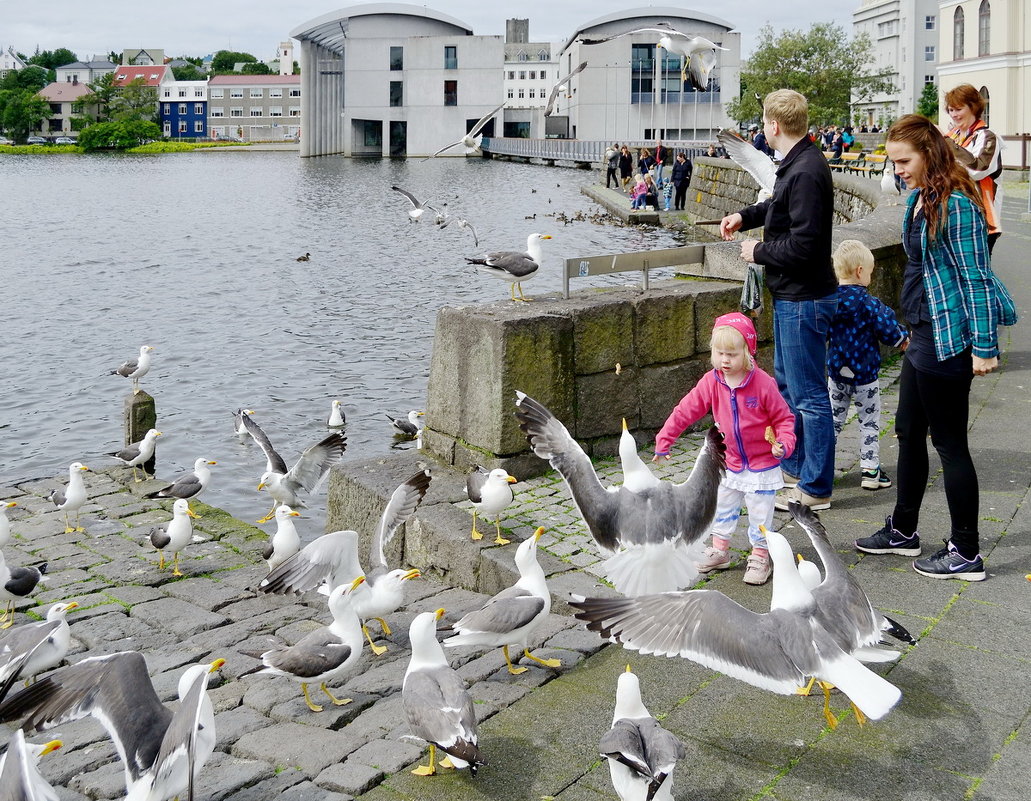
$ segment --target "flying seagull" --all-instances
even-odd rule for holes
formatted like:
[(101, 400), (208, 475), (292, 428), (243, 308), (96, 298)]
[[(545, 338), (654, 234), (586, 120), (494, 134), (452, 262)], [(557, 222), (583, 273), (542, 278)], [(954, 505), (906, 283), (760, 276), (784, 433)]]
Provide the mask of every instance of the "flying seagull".
[(18, 728), (8, 741), (6, 752), (0, 756), (0, 798), (4, 801), (59, 801), (60, 797), (51, 785), (42, 777), (37, 767), (38, 760), (43, 756), (60, 748), (64, 745), (61, 740), (53, 740), (42, 745), (27, 743), (23, 732)]
[(500, 515), (513, 501), (513, 495), (510, 485), (518, 481), (502, 469), (487, 470), (477, 464), (467, 476), (466, 487), (467, 495), (474, 505), (471, 539), (480, 540), (483, 536), (476, 526), (476, 516), (480, 513), (495, 517), (496, 531), (495, 545), (507, 545), (511, 541), (501, 536)]
[(192, 542), (193, 530), (191, 519), (198, 517), (190, 508), (188, 499), (180, 498), (173, 503), (173, 518), (168, 523), (152, 528), (149, 533), (149, 539), (152, 545), (159, 553), (159, 562), (158, 569), (162, 571), (165, 567), (165, 550), (173, 552), (173, 576), (182, 576), (179, 566), (179, 554), (186, 546)]
[(294, 508), (304, 508), (305, 504), (300, 497), (301, 492), (313, 493), (327, 475), (330, 468), (341, 459), (346, 447), (346, 438), (340, 431), (335, 432), (305, 450), (293, 466), (288, 468), (286, 462), (274, 448), (265, 432), (245, 413), (241, 418), (243, 424), (265, 454), (267, 463), (258, 485), (258, 491), (267, 487), (274, 500), (272, 507), (268, 513), (257, 522), (262, 523), (272, 519), (277, 504), (285, 504)]
[(22, 730), (41, 732), (91, 715), (107, 730), (123, 763), (128, 801), (163, 801), (180, 795), (193, 800), (196, 779), (213, 750), (216, 740), (213, 708), (207, 693), (208, 677), (225, 663), (223, 659), (187, 667), (177, 684), (180, 703), (174, 712), (161, 703), (148, 675), (146, 661), (141, 653), (128, 651), (84, 659), (49, 675), (0, 704), (0, 721), (6, 722), (26, 716)]
[(559, 80), (553, 87), (549, 95), (547, 104), (544, 113), (544, 117), (549, 117), (554, 109), (555, 103), (560, 93), (568, 91), (569, 81), (587, 67), (587, 60), (580, 64), (568, 74)]
[[(758, 687), (780, 694), (796, 694), (810, 676), (840, 689), (865, 716), (877, 720), (887, 714), (902, 696), (898, 688), (867, 668), (837, 645), (835, 638), (817, 619), (817, 602), (800, 577), (788, 543), (781, 534), (764, 530), (774, 567), (771, 608), (767, 614), (754, 613), (716, 590), (693, 590), (649, 595), (626, 599), (574, 599), (569, 603), (578, 611), (575, 617), (587, 621), (589, 629), (641, 653), (683, 657)], [(824, 713), (829, 725), (837, 725), (825, 701)]]
[(211, 461), (202, 457), (195, 460), (193, 471), (179, 476), (171, 486), (156, 492), (147, 495), (151, 498), (170, 498), (187, 499), (196, 497), (206, 489), (211, 477), (211, 471), (208, 465), (216, 465), (217, 461)]
[(446, 768), (468, 768), (473, 776), (486, 761), (478, 747), (477, 721), (474, 706), (463, 679), (449, 665), (436, 635), (436, 625), (445, 609), (417, 614), (410, 626), (411, 657), (402, 684), (402, 704), (414, 738), (429, 745), (429, 765), (421, 765), (411, 772), (416, 775), (427, 776), (436, 774), (435, 753), (438, 748), (447, 755), (439, 764)]
[(521, 576), (516, 584), (495, 595), (480, 608), (464, 616), (452, 626), (459, 633), (444, 641), (444, 646), (453, 647), (471, 645), (502, 647), (509, 673), (517, 676), (529, 668), (513, 666), (509, 654), (509, 646), (522, 648), (524, 657), (546, 667), (556, 668), (562, 666), (559, 659), (542, 659), (530, 653), (529, 644), (534, 632), (550, 613), (551, 596), (546, 583), (546, 577), (536, 558), (537, 542), (545, 529), (541, 527), (518, 547), (514, 560)]
[(428, 203), (420, 201), (410, 192), (395, 185), (390, 188), (404, 196), (411, 202), (412, 206), (408, 213), (411, 222), (419, 222), (425, 210), (428, 209), (432, 211), (436, 214), (438, 213), (436, 209)]
[(749, 173), (759, 186), (759, 193), (757, 197), (757, 202), (761, 202), (772, 196), (776, 179), (777, 167), (769, 156), (757, 149), (735, 132), (724, 128), (717, 133), (717, 139), (725, 149), (728, 156), (737, 164)]
[(699, 91), (708, 91), (710, 73), (716, 66), (718, 58), (715, 50), (703, 50), (691, 56), (688, 67), (687, 73), (693, 87)]
[(478, 237), (476, 231), (467, 219), (459, 217), (449, 217), (439, 224), (441, 229), (445, 228), (453, 222), (455, 222), (459, 229), (467, 230), (474, 236), (474, 246), (478, 247)]
[(521, 282), (534, 276), (542, 263), (543, 255), (541, 241), (551, 239), (550, 235), (534, 233), (527, 237), (526, 251), (499, 251), (472, 258), (466, 256), (466, 262), (477, 266), (480, 273), (511, 282), (511, 300), (517, 301), (515, 293), (517, 286), (519, 290), (519, 300), (526, 301), (522, 291)]
[(589, 38), (579, 39), (583, 45), (594, 45), (603, 43), (613, 39), (642, 33), (659, 34), (657, 46), (665, 49), (672, 54), (680, 56), (682, 60), (681, 81), (686, 81), (688, 61), (697, 54), (705, 51), (728, 50), (728, 48), (720, 46), (702, 36), (681, 32), (672, 27), (669, 23), (662, 22), (653, 27), (641, 27), (603, 38)]
[(676, 736), (665, 730), (649, 712), (642, 700), (639, 680), (627, 664), (626, 671), (620, 674), (617, 684), (616, 699), (612, 726), (599, 743), (600, 754), (607, 759), (612, 785), (622, 801), (672, 801), (672, 774), (677, 762), (685, 756), (684, 746)]
[(140, 393), (139, 380), (149, 372), (151, 364), (151, 358), (150, 353), (155, 349), (147, 344), (140, 347), (138, 358), (128, 360), (123, 363), (117, 368), (109, 373), (111, 376), (116, 374), (130, 379), (132, 383), (133, 394)]
[[(73, 462), (69, 467), (69, 478), (67, 486), (62, 489), (55, 489), (48, 495), (48, 499), (60, 510), (64, 513), (66, 526), (65, 533), (85, 530), (79, 525), (79, 513), (87, 498), (87, 494), (83, 480), (82, 473), (88, 471), (88, 467), (79, 462)], [(74, 512), (75, 526), (71, 524), (70, 515)]]
[(146, 476), (145, 464), (154, 456), (156, 445), (156, 438), (162, 436), (162, 432), (152, 428), (146, 434), (142, 440), (131, 444), (119, 451), (107, 453), (121, 461), (127, 466), (132, 468), (134, 482), (138, 483), (142, 481), (138, 476), (137, 467), (142, 468)]
[(505, 104), (504, 102), (497, 107), (489, 112), (484, 116), (459, 140), (444, 146), (424, 160), (435, 157), (440, 154), (449, 149), (460, 145), (464, 147), (466, 155), (474, 152), (479, 148), (482, 140), (481, 130), (485, 127), (492, 117), (504, 108)]
[(721, 433), (714, 427), (710, 428), (691, 474), (683, 484), (656, 480), (637, 455), (634, 440), (625, 430), (621, 438), (620, 451), (625, 483), (619, 487), (604, 487), (587, 455), (560, 421), (540, 403), (517, 390), (516, 417), (536, 455), (547, 460), (561, 474), (590, 533), (605, 553), (612, 554), (604, 564), (606, 576), (623, 595), (636, 595), (675, 590), (693, 583), (698, 574), (693, 561), (715, 513), (718, 487), (725, 468), (725, 447)]

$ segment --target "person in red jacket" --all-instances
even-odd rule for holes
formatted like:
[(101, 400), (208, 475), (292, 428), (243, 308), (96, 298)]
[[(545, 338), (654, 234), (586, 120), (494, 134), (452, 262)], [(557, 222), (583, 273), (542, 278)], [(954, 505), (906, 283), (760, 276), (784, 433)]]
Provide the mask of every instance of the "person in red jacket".
[(654, 461), (669, 457), (670, 448), (684, 430), (710, 412), (725, 438), (727, 470), (718, 490), (717, 508), (712, 527), (713, 542), (696, 566), (701, 573), (731, 567), (730, 541), (739, 519), (742, 503), (748, 510), (748, 536), (752, 548), (743, 580), (750, 584), (763, 584), (770, 578), (771, 568), (766, 542), (759, 526), (771, 528), (776, 491), (782, 487), (781, 459), (790, 454), (795, 446), (795, 418), (779, 391), (775, 380), (755, 364), (757, 338), (753, 322), (741, 313), (735, 312), (716, 318), (711, 339), (711, 359), (713, 367), (677, 405), (656, 437)]

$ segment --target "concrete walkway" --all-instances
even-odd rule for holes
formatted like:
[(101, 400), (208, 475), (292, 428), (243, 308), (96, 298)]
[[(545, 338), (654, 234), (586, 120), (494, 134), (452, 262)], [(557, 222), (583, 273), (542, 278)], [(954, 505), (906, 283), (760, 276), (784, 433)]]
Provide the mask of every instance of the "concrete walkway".
[[(407, 732), (398, 692), (407, 662), (407, 626), (415, 613), (444, 607), (450, 620), (483, 601), (484, 596), (425, 580), (410, 583), (407, 608), (390, 618), (394, 633), (382, 658), (366, 653), (365, 671), (339, 687), (354, 703), (312, 714), (292, 681), (247, 673), (272, 641), (293, 642), (328, 619), (322, 596), (266, 597), (253, 591), (265, 571), (259, 556), (266, 533), (200, 503), (197, 530), (204, 540), (186, 549), (181, 579), (157, 571), (154, 551), (143, 540), (152, 524), (170, 518), (169, 506), (143, 499), (123, 469), (86, 475), (91, 498), (84, 515), (86, 533), (63, 534), (63, 521), (43, 496), (65, 478), (0, 487), (0, 496), (19, 503), (12, 511), (14, 539), (4, 550), (10, 564), (49, 562), (49, 582), (34, 599), (41, 604), (74, 599), (83, 607), (70, 616), (74, 645), (69, 661), (128, 648), (145, 652), (160, 697), (171, 700), (183, 665), (222, 656), (229, 661), (212, 683), (218, 744), (199, 786), (198, 799), (242, 801), (449, 799), (555, 799), (583, 801), (615, 797), (596, 745), (611, 719), (616, 677), (628, 662), (640, 676), (647, 706), (686, 743), (687, 755), (676, 772), (676, 799), (813, 799), (1024, 799), (1031, 762), (1031, 645), (1025, 617), (1031, 610), (1031, 551), (1029, 398), (1031, 281), (1026, 269), (1031, 223), (1021, 219), (1025, 198), (1008, 199), (994, 264), (1025, 315), (1020, 325), (1003, 331), (1003, 370), (973, 383), (971, 437), (982, 490), (982, 545), (991, 578), (977, 585), (920, 578), (902, 557), (858, 557), (850, 542), (877, 529), (893, 504), (894, 491), (865, 492), (859, 488), (855, 426), (839, 441), (839, 477), (832, 510), (821, 514), (834, 542), (873, 600), (921, 639), (884, 673), (904, 692), (900, 705), (882, 721), (858, 728), (848, 714), (832, 732), (820, 713), (822, 699), (774, 696), (686, 661), (646, 657), (603, 643), (571, 618), (553, 613), (540, 633), (540, 654), (563, 659), (559, 671), (533, 666), (519, 677), (507, 674), (499, 651), (449, 650), (452, 663), (469, 684), (481, 721), (480, 744), (490, 763), (475, 779), (461, 771), (421, 780), (408, 773), (421, 749), (399, 738)], [(517, 485), (517, 506), (503, 523), (516, 540), (540, 524), (548, 527), (542, 555), (556, 597), (572, 588), (605, 591), (594, 574), (599, 560), (558, 479), (547, 476)], [(58, 728), (66, 748), (44, 759), (40, 768), (66, 801), (118, 798), (124, 794), (121, 765), (100, 726), (88, 720)], [(948, 519), (938, 471), (933, 471), (920, 529), (928, 550), (945, 534)], [(769, 588), (743, 585), (741, 564), (706, 583), (758, 611), (769, 607)], [(894, 474), (895, 451), (890, 426), (895, 405), (894, 369), (887, 369), (882, 462)], [(699, 437), (684, 437), (678, 458), (662, 467), (671, 476), (683, 475), (693, 461)], [(800, 531), (784, 529), (801, 552), (813, 555)], [(24, 603), (17, 622), (43, 611)], [(831, 706), (843, 714), (848, 704), (837, 694)], [(612, 462), (599, 467), (618, 476)], [(453, 507), (467, 520), (466, 504)], [(469, 534), (457, 527), (456, 542)]]

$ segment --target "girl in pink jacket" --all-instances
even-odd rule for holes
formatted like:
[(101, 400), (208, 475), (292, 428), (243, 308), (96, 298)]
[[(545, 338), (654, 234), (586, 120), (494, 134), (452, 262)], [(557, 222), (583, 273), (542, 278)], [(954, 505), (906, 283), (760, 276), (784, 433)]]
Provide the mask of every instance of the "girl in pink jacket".
[(752, 320), (736, 312), (716, 318), (710, 344), (713, 370), (706, 373), (675, 408), (656, 437), (655, 462), (662, 457), (669, 459), (670, 448), (684, 430), (710, 412), (725, 438), (727, 471), (719, 487), (717, 508), (712, 527), (713, 542), (696, 566), (701, 573), (730, 567), (732, 559), (729, 550), (731, 537), (737, 525), (743, 502), (748, 512), (748, 535), (752, 550), (747, 562), (744, 578), (745, 583), (762, 585), (770, 578), (771, 568), (766, 542), (759, 526), (771, 528), (776, 491), (783, 486), (780, 460), (791, 453), (795, 447), (794, 417), (780, 393), (774, 379), (754, 363), (757, 338)]

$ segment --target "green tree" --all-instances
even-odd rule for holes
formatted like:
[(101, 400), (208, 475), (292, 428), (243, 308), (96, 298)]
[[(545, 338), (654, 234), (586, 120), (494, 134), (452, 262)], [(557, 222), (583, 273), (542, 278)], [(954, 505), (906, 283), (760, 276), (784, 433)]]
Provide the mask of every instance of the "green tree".
[(47, 70), (54, 70), (59, 67), (78, 61), (78, 58), (75, 53), (66, 48), (59, 48), (53, 51), (37, 51), (33, 56), (29, 58), (27, 63), (38, 65)]
[(917, 103), (916, 113), (923, 115), (936, 124), (938, 121), (938, 112), (939, 108), (938, 91), (937, 84), (930, 82), (925, 84)]
[(138, 120), (155, 120), (158, 112), (158, 88), (146, 85), (145, 80), (141, 77), (119, 87), (109, 106), (111, 117), (114, 121), (123, 122)]
[(728, 114), (737, 121), (744, 122), (760, 118), (762, 110), (760, 102), (755, 99), (756, 92), (761, 98), (777, 89), (786, 88), (796, 90), (808, 99), (811, 124), (842, 123), (848, 120), (850, 105), (853, 100), (863, 101), (878, 93), (895, 91), (888, 74), (871, 71), (867, 66), (872, 60), (872, 46), (868, 36), (862, 33), (850, 40), (843, 28), (832, 23), (814, 23), (808, 31), (785, 30), (775, 35), (771, 25), (760, 28), (758, 44), (741, 73), (741, 84), (749, 90), (728, 104)]
[(126, 121), (97, 123), (88, 127), (81, 132), (77, 140), (80, 147), (88, 151), (106, 149), (128, 149), (161, 138), (161, 131), (156, 122), (139, 120), (128, 120)]
[(191, 64), (190, 66), (180, 67), (173, 67), (172, 70), (174, 76), (177, 81), (193, 81), (204, 80), (206, 77), (205, 73), (199, 68)]
[(50, 83), (47, 71), (38, 66), (34, 65), (20, 70), (12, 70), (0, 83), (0, 89), (8, 90), (13, 89), (26, 89), (37, 92)]
[(257, 62), (257, 59), (252, 55), (248, 53), (239, 52), (224, 50), (219, 50), (213, 57), (211, 67), (213, 73), (218, 74), (233, 73), (235, 64), (240, 62), (251, 63)]
[(72, 108), (73, 112), (92, 122), (106, 122), (111, 120), (111, 105), (122, 88), (114, 84), (114, 73), (107, 73), (86, 86), (91, 90), (91, 94), (85, 95), (72, 102)]
[(0, 128), (18, 143), (24, 143), (27, 137), (34, 131), (40, 129), (42, 121), (50, 117), (51, 112), (49, 103), (32, 89), (0, 89)]
[(268, 65), (262, 62), (250, 62), (244, 64), (241, 70), (241, 74), (253, 74), (264, 75), (271, 74), (271, 70)]

